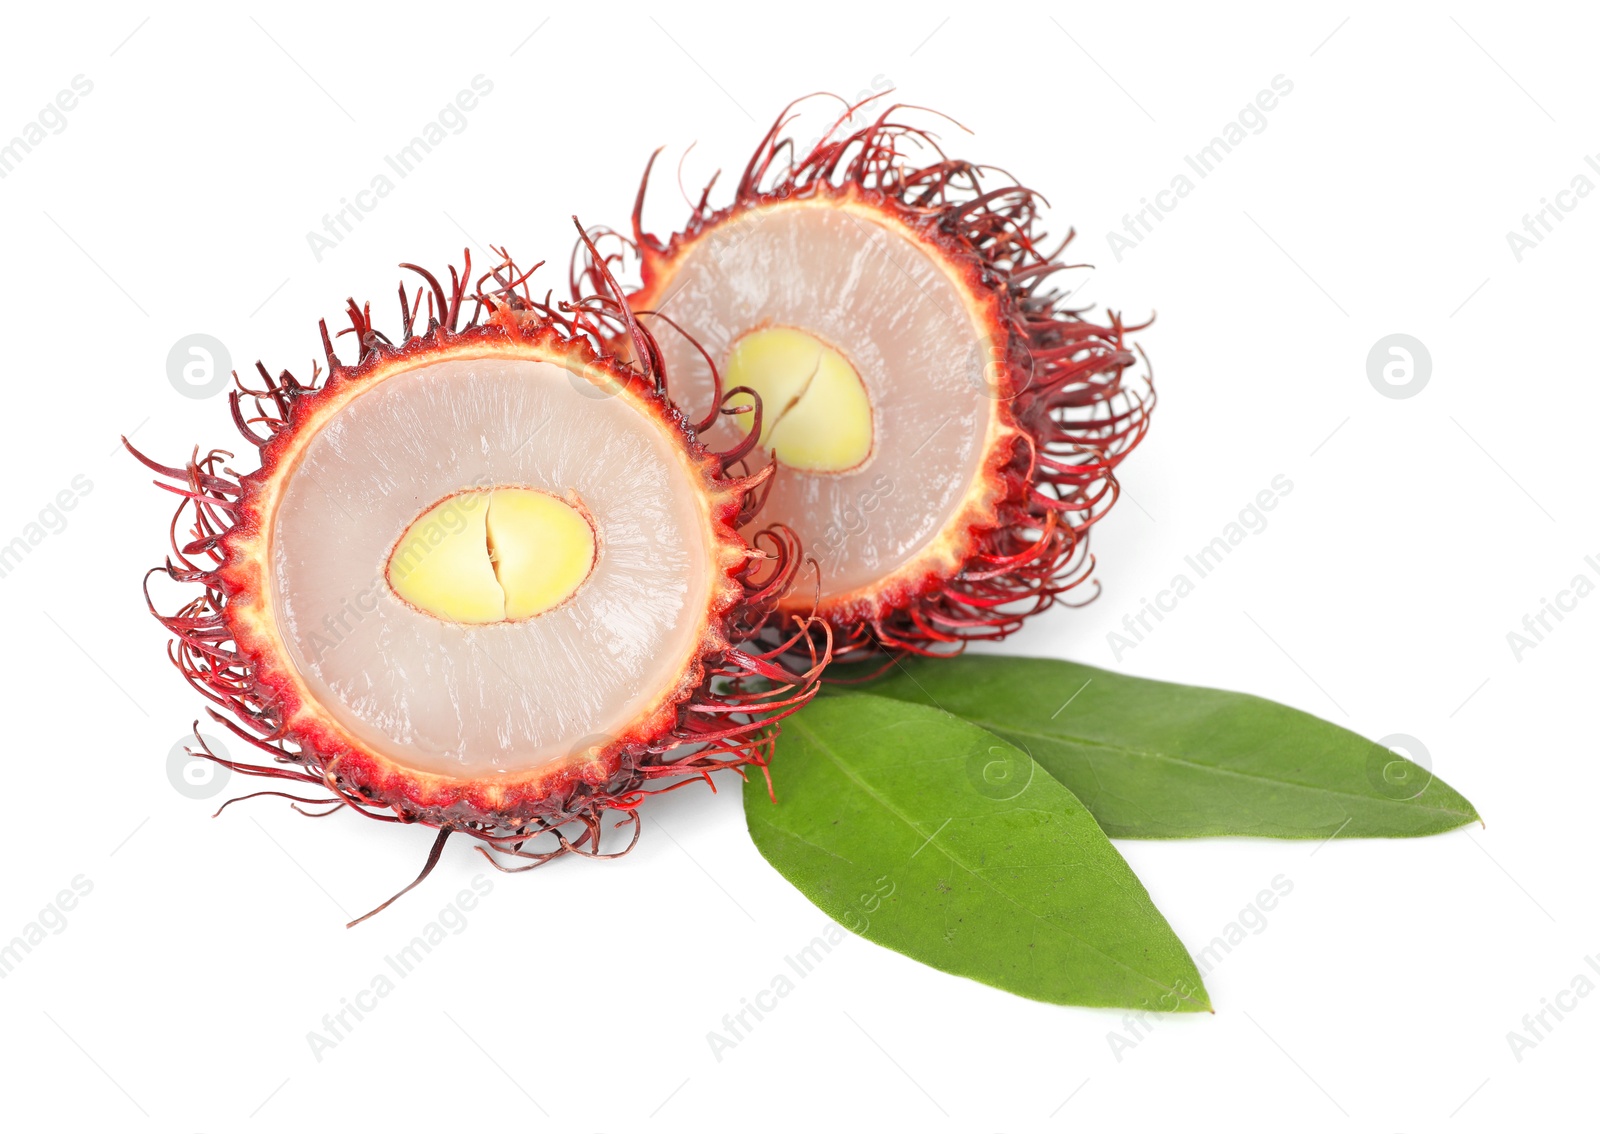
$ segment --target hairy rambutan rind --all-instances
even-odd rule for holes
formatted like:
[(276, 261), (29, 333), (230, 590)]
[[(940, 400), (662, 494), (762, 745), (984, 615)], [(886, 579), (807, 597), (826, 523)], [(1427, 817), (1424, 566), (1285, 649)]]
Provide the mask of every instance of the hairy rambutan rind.
[[(169, 559), (146, 576), (146, 603), (172, 637), (168, 657), (210, 703), (209, 716), (271, 758), (266, 764), (233, 760), (212, 752), (196, 728), (195, 753), (239, 773), (327, 789), (328, 800), (264, 791), (302, 803), (330, 803), (382, 821), (420, 824), (440, 831), (422, 876), (433, 867), (446, 838), (457, 831), (531, 867), (570, 852), (601, 857), (602, 815), (617, 810), (638, 836), (637, 806), (648, 796), (727, 769), (766, 765), (782, 719), (811, 699), (829, 650), (807, 618), (776, 613), (803, 563), (789, 530), (772, 526), (745, 543), (737, 529), (751, 521), (772, 468), (746, 469), (746, 447), (720, 454), (701, 445), (671, 402), (650, 333), (637, 325), (612, 283), (594, 297), (554, 307), (531, 297), (523, 274), (502, 251), (505, 260), (471, 286), (470, 252), (446, 289), (431, 273), (408, 264), (425, 281), (411, 300), (401, 284), (402, 335), (392, 340), (374, 327), (369, 305), (347, 304), (348, 334), (360, 344), (354, 364), (339, 359), (325, 321), (320, 325), (327, 370), (314, 363), (309, 383), (258, 365), (259, 389), (236, 380), (229, 402), (237, 429), (260, 452), (260, 469), (241, 476), (228, 467), (228, 451), (196, 452), (183, 467), (162, 466), (127, 446), (182, 501), (172, 520)], [(567, 758), (521, 775), (460, 779), (406, 768), (354, 739), (311, 695), (288, 658), (270, 610), (268, 538), (276, 505), (298, 457), (320, 424), (354, 397), (390, 376), (440, 360), (508, 358), (555, 362), (652, 416), (683, 440), (683, 457), (697, 475), (713, 541), (714, 584), (693, 661), (623, 735), (599, 738)], [(148, 589), (155, 573), (202, 589), (170, 615), (159, 610)], [(634, 363), (625, 365), (601, 350), (620, 336), (631, 340)], [(766, 645), (740, 648), (759, 635)]]
[[(823, 137), (803, 155), (784, 130), (793, 119), (793, 103), (768, 131), (740, 177), (730, 205), (711, 207), (712, 178), (683, 228), (664, 241), (643, 229), (643, 204), (655, 155), (646, 169), (633, 210), (631, 237), (605, 231), (632, 249), (639, 261), (640, 286), (628, 297), (636, 312), (647, 317), (670, 296), (674, 271), (688, 250), (708, 234), (757, 210), (826, 206), (854, 211), (920, 244), (957, 284), (975, 324), (988, 332), (998, 363), (985, 378), (995, 405), (983, 466), (958, 511), (935, 540), (887, 577), (856, 591), (824, 597), (816, 612), (834, 628), (834, 657), (844, 659), (877, 652), (948, 653), (973, 640), (1003, 638), (1092, 578), (1087, 533), (1118, 498), (1115, 468), (1144, 436), (1155, 400), (1153, 385), (1128, 373), (1138, 360), (1124, 340), (1130, 328), (1114, 313), (1093, 323), (1051, 281), (1073, 266), (1060, 259), (1072, 233), (1052, 252), (1044, 253), (1039, 194), (1014, 182), (987, 189), (980, 182), (988, 168), (947, 157), (929, 132), (891, 119), (908, 106), (891, 106), (862, 128), (847, 128), (864, 104), (849, 106)], [(620, 254), (578, 265), (573, 286), (591, 286)]]

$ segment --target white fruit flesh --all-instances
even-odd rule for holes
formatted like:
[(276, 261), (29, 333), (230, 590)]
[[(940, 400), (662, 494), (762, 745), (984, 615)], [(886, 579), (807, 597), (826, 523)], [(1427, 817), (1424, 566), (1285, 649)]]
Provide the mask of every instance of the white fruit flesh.
[[(666, 312), (703, 346), (725, 374), (724, 388), (742, 384), (787, 391), (794, 350), (767, 352), (776, 359), (772, 378), (750, 380), (761, 359), (742, 357), (755, 335), (791, 328), (837, 352), (864, 389), (869, 420), (866, 455), (857, 463), (829, 469), (860, 451), (860, 431), (846, 395), (796, 418), (806, 399), (792, 407), (775, 434), (762, 429), (785, 467), (775, 479), (759, 522), (789, 524), (822, 567), (824, 599), (871, 587), (927, 549), (956, 517), (979, 473), (997, 406), (985, 381), (992, 373), (993, 349), (945, 268), (907, 236), (861, 212), (793, 201), (757, 211), (712, 230), (686, 250), (660, 290), (671, 297)], [(695, 419), (705, 415), (713, 390), (709, 369), (694, 347), (664, 325), (656, 326), (675, 397)], [(715, 449), (737, 443), (751, 426), (724, 416), (705, 436)], [(770, 418), (784, 409), (765, 403)]]
[[(529, 772), (621, 733), (675, 684), (697, 651), (710, 594), (711, 546), (701, 487), (666, 424), (549, 362), (479, 358), (436, 363), (388, 378), (343, 407), (313, 436), (285, 485), (271, 531), (274, 616), (295, 667), (313, 696), (351, 735), (404, 767), (462, 778)], [(401, 598), (390, 585), (389, 562), (409, 529), (455, 499), (461, 525), (477, 537), (451, 539), (437, 566), (455, 582), (435, 591), (463, 604), (447, 617)], [(561, 511), (577, 516), (594, 539), (587, 568), (572, 582), (583, 541)], [(559, 555), (540, 557), (534, 544), (554, 531)]]

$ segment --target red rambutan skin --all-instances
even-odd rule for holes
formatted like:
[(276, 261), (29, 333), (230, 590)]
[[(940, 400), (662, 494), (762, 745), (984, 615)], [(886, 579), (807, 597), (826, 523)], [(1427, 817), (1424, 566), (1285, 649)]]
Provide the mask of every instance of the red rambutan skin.
[[(199, 754), (241, 773), (326, 788), (333, 798), (321, 801), (270, 791), (300, 803), (326, 802), (389, 822), (419, 823), (440, 830), (425, 875), (451, 832), (465, 832), (485, 846), (536, 865), (570, 851), (600, 857), (601, 815), (615, 809), (638, 830), (636, 808), (648, 796), (724, 769), (766, 765), (781, 720), (810, 700), (829, 653), (807, 618), (776, 613), (802, 564), (794, 536), (782, 527), (767, 528), (747, 544), (737, 531), (754, 517), (771, 465), (750, 473), (743, 462), (750, 446), (718, 454), (701, 445), (668, 396), (653, 338), (634, 322), (616, 291), (554, 308), (533, 299), (509, 255), (469, 292), (470, 252), (447, 291), (432, 274), (408, 264), (426, 282), (413, 301), (400, 286), (403, 334), (396, 343), (374, 328), (369, 306), (348, 302), (348, 330), (361, 345), (354, 365), (339, 360), (324, 321), (321, 326), (327, 378), (316, 365), (308, 384), (285, 371), (275, 378), (258, 362), (261, 388), (239, 387), (229, 395), (234, 424), (261, 455), (259, 470), (240, 476), (227, 467), (228, 452), (198, 453), (182, 468), (163, 466), (128, 447), (139, 460), (172, 483), (155, 482), (184, 498), (171, 523), (171, 557), (157, 572), (204, 589), (173, 614), (162, 613), (144, 588), (150, 611), (173, 636), (168, 655), (192, 686), (211, 701), (210, 717), (273, 759), (262, 765), (230, 760), (210, 751), (196, 729)], [(288, 657), (271, 609), (269, 532), (284, 489), (309, 438), (351, 398), (391, 376), (441, 360), (508, 357), (556, 363), (625, 399), (682, 441), (682, 458), (697, 484), (712, 540), (713, 585), (693, 661), (620, 736), (520, 776), (457, 778), (411, 770), (356, 740), (312, 696)], [(619, 335), (629, 338), (640, 365), (626, 365), (595, 348)], [(783, 640), (752, 649), (739, 646), (763, 633)], [(553, 836), (553, 846), (535, 850), (523, 845), (541, 835)], [(686, 745), (695, 750), (674, 760), (668, 754)]]
[[(1124, 339), (1130, 329), (1113, 313), (1102, 324), (1086, 320), (1049, 281), (1070, 266), (1059, 258), (1073, 234), (1045, 254), (1038, 193), (1012, 182), (990, 190), (979, 184), (984, 167), (947, 157), (927, 131), (892, 120), (905, 106), (891, 106), (863, 128), (844, 129), (864, 104), (848, 106), (827, 134), (803, 156), (783, 131), (793, 117), (792, 103), (768, 131), (740, 177), (731, 204), (712, 209), (708, 184), (683, 228), (665, 240), (644, 231), (641, 214), (655, 154), (638, 189), (629, 238), (605, 231), (633, 249), (639, 260), (640, 285), (627, 299), (646, 320), (666, 295), (687, 252), (708, 234), (757, 210), (815, 206), (851, 210), (913, 241), (956, 282), (975, 327), (988, 337), (998, 364), (986, 378), (995, 409), (981, 467), (962, 504), (937, 538), (900, 568), (868, 587), (825, 597), (814, 609), (833, 628), (833, 655), (842, 660), (879, 652), (937, 654), (959, 651), (970, 640), (999, 640), (1091, 579), (1088, 532), (1118, 498), (1115, 468), (1144, 436), (1155, 400), (1153, 386), (1127, 374), (1138, 360)], [(573, 282), (592, 284), (597, 275), (593, 259)], [(913, 164), (906, 150), (921, 149), (925, 164)]]

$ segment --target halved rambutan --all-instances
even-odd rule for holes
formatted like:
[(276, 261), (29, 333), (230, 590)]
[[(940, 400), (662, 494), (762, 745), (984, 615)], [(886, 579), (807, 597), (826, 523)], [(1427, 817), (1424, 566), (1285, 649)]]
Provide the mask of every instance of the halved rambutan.
[[(634, 321), (612, 280), (600, 296), (556, 307), (534, 300), (510, 257), (471, 285), (470, 256), (447, 288), (424, 269), (415, 299), (400, 287), (403, 334), (394, 341), (374, 328), (369, 305), (347, 305), (357, 361), (342, 363), (322, 323), (326, 375), (315, 365), (309, 383), (257, 366), (261, 384), (231, 393), (234, 422), (260, 453), (260, 469), (239, 476), (217, 450), (170, 468), (136, 453), (183, 501), (172, 524), (172, 555), (160, 573), (202, 589), (170, 615), (149, 607), (174, 637), (169, 656), (193, 686), (214, 703), (211, 716), (272, 758), (247, 764), (212, 754), (196, 730), (197, 752), (241, 772), (328, 789), (331, 802), (371, 817), (437, 828), (424, 877), (453, 831), (531, 866), (569, 852), (601, 856), (602, 816), (614, 809), (638, 836), (637, 806), (648, 795), (725, 768), (764, 763), (780, 720), (812, 696), (827, 643), (797, 666), (793, 648), (815, 640), (804, 617), (787, 617), (784, 642), (749, 651), (739, 645), (765, 629), (801, 565), (794, 536), (779, 525), (746, 539), (772, 468), (745, 469), (746, 443), (716, 453), (702, 444), (671, 402), (652, 336)], [(632, 365), (600, 351), (618, 335), (631, 342)]]
[[(946, 156), (927, 131), (892, 120), (904, 107), (892, 107), (859, 129), (849, 128), (862, 106), (850, 106), (807, 152), (785, 135), (792, 106), (766, 134), (725, 207), (711, 208), (709, 184), (682, 229), (664, 241), (644, 231), (641, 216), (650, 168), (641, 184), (627, 244), (638, 257), (641, 282), (629, 300), (643, 321), (666, 320), (686, 334), (659, 333), (677, 399), (692, 412), (721, 403), (724, 390), (747, 386), (766, 399), (759, 448), (783, 466), (771, 484), (765, 515), (791, 527), (821, 566), (820, 613), (837, 629), (836, 655), (880, 648), (942, 653), (974, 638), (1001, 638), (1090, 577), (1086, 532), (1117, 499), (1114, 468), (1142, 438), (1155, 397), (1147, 379), (1135, 379), (1120, 317), (1090, 322), (1051, 281), (1070, 266), (1043, 247), (1038, 194), (1013, 182), (984, 187), (985, 168)], [(718, 419), (708, 437), (731, 444), (751, 430), (750, 417)]]

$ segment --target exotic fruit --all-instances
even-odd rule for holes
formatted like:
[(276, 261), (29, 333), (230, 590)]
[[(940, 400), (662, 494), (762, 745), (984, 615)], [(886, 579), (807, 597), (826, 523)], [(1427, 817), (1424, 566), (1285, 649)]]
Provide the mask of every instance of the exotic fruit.
[[(1089, 322), (1051, 282), (1067, 265), (1044, 248), (1036, 193), (1012, 182), (986, 188), (981, 167), (946, 157), (926, 131), (891, 120), (898, 106), (854, 130), (861, 106), (849, 107), (820, 141), (807, 148), (784, 136), (788, 112), (769, 130), (738, 182), (731, 205), (713, 210), (708, 186), (685, 226), (665, 241), (643, 231), (641, 184), (629, 243), (638, 256), (641, 286), (628, 298), (643, 322), (666, 321), (685, 334), (657, 330), (678, 401), (690, 412), (720, 403), (726, 390), (752, 391), (765, 403), (758, 434), (753, 414), (719, 418), (707, 438), (728, 445), (755, 434), (759, 451), (779, 463), (763, 515), (789, 525), (822, 569), (819, 614), (836, 628), (835, 656), (873, 651), (949, 652), (970, 639), (1003, 637), (1089, 577), (1086, 532), (1118, 496), (1113, 469), (1144, 435), (1154, 391), (1128, 373), (1135, 363), (1118, 316)], [(796, 611), (813, 600), (797, 594), (785, 601)]]
[[(671, 404), (653, 336), (636, 324), (602, 265), (595, 274), (610, 291), (557, 308), (534, 300), (510, 257), (471, 285), (470, 258), (447, 288), (425, 270), (414, 299), (401, 286), (402, 335), (393, 341), (374, 328), (369, 306), (348, 305), (356, 362), (341, 362), (323, 325), (326, 377), (314, 366), (309, 383), (259, 367), (260, 385), (231, 393), (234, 422), (260, 453), (260, 469), (238, 476), (217, 450), (170, 468), (136, 454), (184, 499), (173, 525), (173, 555), (159, 572), (202, 589), (170, 615), (151, 610), (175, 637), (170, 656), (192, 685), (217, 705), (210, 715), (272, 758), (261, 764), (235, 762), (199, 743), (198, 751), (237, 771), (327, 789), (330, 803), (387, 821), (423, 824), (438, 830), (422, 881), (455, 831), (527, 867), (570, 852), (602, 857), (603, 816), (614, 810), (638, 838), (637, 807), (646, 796), (729, 767), (764, 763), (780, 720), (810, 698), (828, 650), (794, 652), (818, 641), (806, 617), (774, 615), (802, 564), (792, 533), (779, 526), (750, 533), (771, 466), (745, 467), (751, 441), (712, 451)], [(596, 349), (619, 336), (630, 343), (631, 365)], [(776, 640), (757, 649), (740, 646), (763, 630)], [(717, 403), (707, 417), (744, 411)]]

